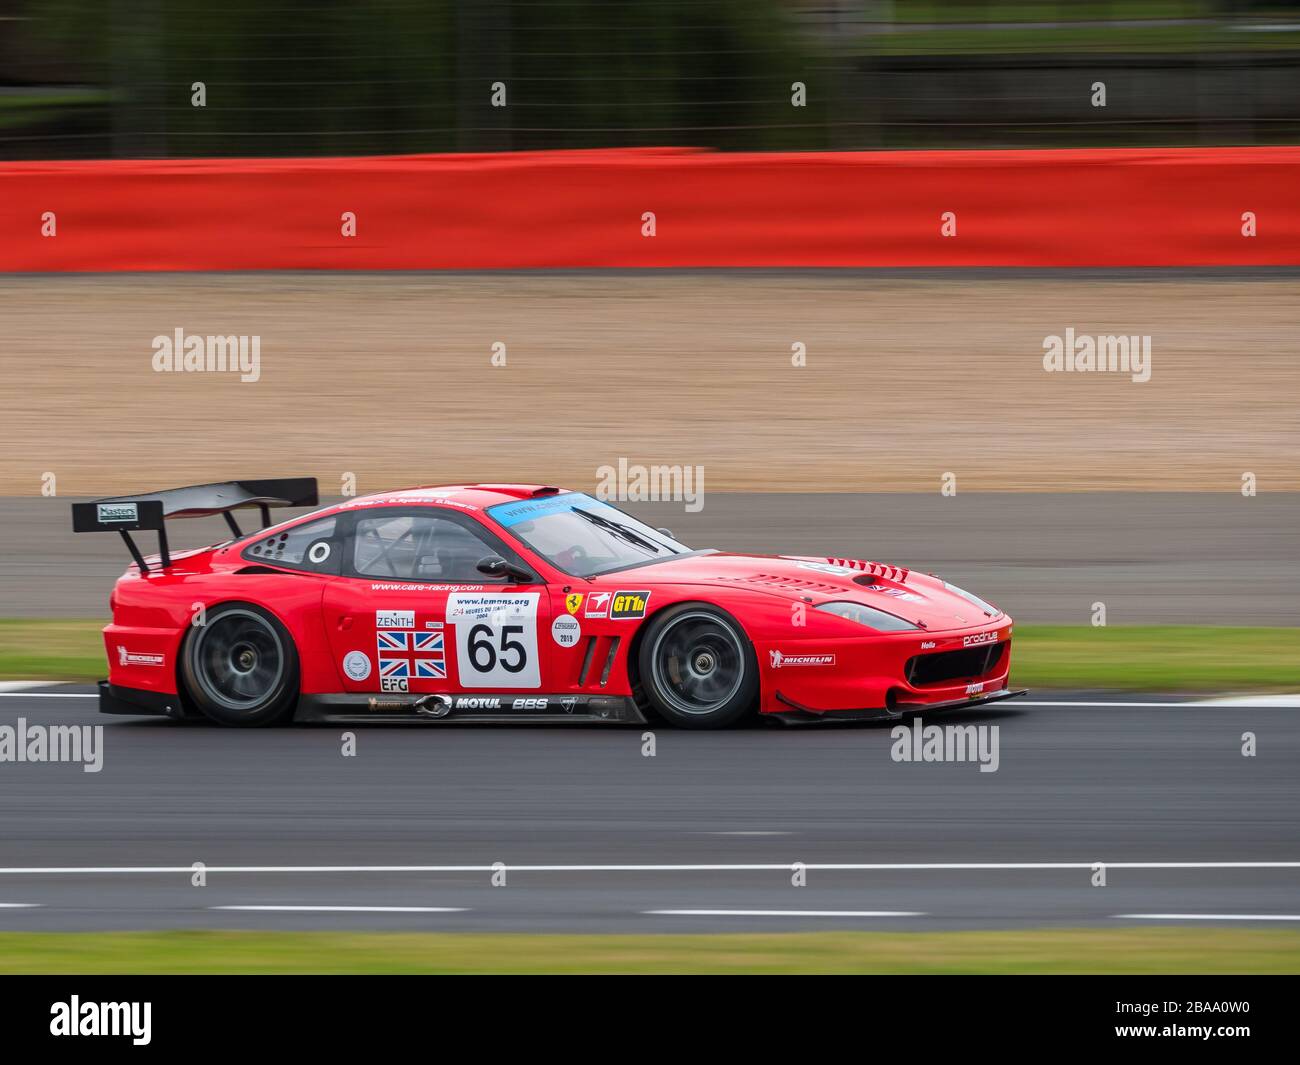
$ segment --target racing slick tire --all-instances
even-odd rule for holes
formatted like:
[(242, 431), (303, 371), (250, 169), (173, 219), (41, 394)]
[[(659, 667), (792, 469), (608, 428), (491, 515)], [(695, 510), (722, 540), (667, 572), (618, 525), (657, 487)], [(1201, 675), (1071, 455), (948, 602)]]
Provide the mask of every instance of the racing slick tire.
[(738, 623), (726, 612), (705, 603), (682, 603), (653, 616), (639, 645), (638, 662), (640, 688), (653, 709), (671, 725), (691, 729), (715, 729), (732, 725), (748, 714), (756, 704), (759, 684), (757, 662), (753, 647)]
[(297, 651), (287, 630), (270, 612), (249, 603), (229, 602), (209, 610), (205, 624), (191, 628), (181, 655), (181, 673), (186, 696), (210, 719), (226, 726), (256, 727), (274, 725), (288, 718), (296, 705), (299, 683), (299, 665)]

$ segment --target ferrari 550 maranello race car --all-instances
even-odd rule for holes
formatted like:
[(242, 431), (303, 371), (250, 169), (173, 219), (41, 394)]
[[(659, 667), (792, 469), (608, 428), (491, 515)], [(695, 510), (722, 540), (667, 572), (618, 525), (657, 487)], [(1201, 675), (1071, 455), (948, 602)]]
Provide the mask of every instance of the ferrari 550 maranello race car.
[[(971, 706), (1021, 694), (1008, 688), (1012, 620), (991, 604), (938, 578), (885, 564), (850, 559), (747, 555), (693, 549), (590, 495), (546, 486), (495, 484), (425, 487), (356, 498), (272, 525), (269, 508), (319, 505), (313, 478), (228, 482), (73, 504), (74, 531), (119, 531), (135, 560), (111, 592), (112, 621), (104, 630), (110, 677), (100, 685), (100, 709), (108, 713), (202, 716), (229, 726), (260, 726), (291, 720), (325, 722), (502, 721), (644, 722), (657, 719), (685, 728), (726, 727), (754, 713), (789, 723), (900, 717), (904, 713)], [(198, 550), (169, 553), (166, 519), (223, 514), (233, 538)], [(261, 510), (262, 530), (245, 535), (231, 511), (247, 507)], [(158, 533), (159, 553), (145, 558), (130, 534), (144, 529)]]

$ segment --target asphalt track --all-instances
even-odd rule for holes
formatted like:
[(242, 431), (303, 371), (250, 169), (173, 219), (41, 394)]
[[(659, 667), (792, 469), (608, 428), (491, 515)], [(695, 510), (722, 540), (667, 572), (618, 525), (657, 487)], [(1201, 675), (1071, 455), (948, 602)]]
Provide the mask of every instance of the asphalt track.
[[(102, 724), (104, 761), (98, 774), (74, 764), (0, 763), (0, 930), (218, 928), (665, 932), (866, 928), (929, 930), (1166, 923), (1150, 914), (1210, 915), (1235, 926), (1297, 928), (1300, 906), (1300, 710), (1260, 706), (1188, 706), (1160, 699), (1053, 694), (1056, 705), (1005, 705), (948, 716), (944, 722), (999, 726), (999, 768), (986, 774), (970, 763), (895, 763), (889, 727), (763, 728), (700, 734), (657, 729), (655, 758), (643, 757), (641, 728), (377, 727), (356, 730), (356, 757), (341, 756), (341, 730), (324, 726), (242, 731), (148, 719), (101, 718), (79, 688), (0, 696), (0, 724)], [(1093, 862), (1182, 864), (1163, 869), (1108, 867), (1106, 887), (1091, 886)], [(651, 913), (664, 910), (765, 911), (756, 915)], [(794, 862), (808, 863), (807, 887), (790, 885)], [(206, 887), (191, 886), (193, 862), (207, 863)], [(1242, 757), (1242, 733), (1256, 733), (1258, 754)], [(506, 885), (490, 886), (491, 865), (506, 863)], [(820, 864), (918, 866), (828, 870)]]
[[(1250, 499), (1227, 490), (1222, 493), (960, 493), (954, 497), (913, 494), (705, 493), (702, 510), (690, 514), (681, 502), (625, 504), (629, 510), (655, 525), (667, 526), (690, 545), (762, 553), (821, 554), (875, 559), (938, 573), (989, 598), (1022, 621), (1088, 624), (1095, 601), (1106, 603), (1109, 624), (1159, 623), (1300, 626), (1300, 493), (1266, 493)], [(71, 534), (68, 498), (0, 498), (0, 617), (103, 617), (112, 583), (129, 561), (118, 537)], [(173, 548), (193, 546), (226, 538), (225, 524), (215, 519), (172, 523)]]

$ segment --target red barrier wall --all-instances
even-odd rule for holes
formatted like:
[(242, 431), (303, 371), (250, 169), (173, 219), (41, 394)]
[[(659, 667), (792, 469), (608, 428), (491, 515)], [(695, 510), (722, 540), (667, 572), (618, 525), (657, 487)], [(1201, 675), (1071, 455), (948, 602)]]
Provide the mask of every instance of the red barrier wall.
[[(724, 154), (671, 149), (368, 158), (17, 163), (0, 166), (0, 271), (302, 269), (457, 269), (571, 267), (1175, 266), (1300, 264), (1300, 147), (1217, 149)], [(345, 210), (357, 213), (357, 236), (342, 236), (340, 217)], [(58, 235), (42, 237), (42, 212), (55, 212)], [(940, 236), (943, 212), (956, 214), (956, 237)], [(1242, 236), (1243, 212), (1255, 212), (1258, 236)], [(656, 215), (657, 236), (642, 237), (642, 214)]]

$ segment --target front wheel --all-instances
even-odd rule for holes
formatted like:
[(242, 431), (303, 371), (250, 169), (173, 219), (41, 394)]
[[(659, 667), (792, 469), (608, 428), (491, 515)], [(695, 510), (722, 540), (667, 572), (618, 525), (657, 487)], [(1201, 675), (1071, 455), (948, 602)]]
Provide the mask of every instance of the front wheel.
[(653, 708), (670, 723), (683, 728), (705, 729), (720, 728), (735, 723), (753, 708), (758, 692), (758, 670), (752, 646), (737, 623), (726, 613), (711, 605), (690, 603), (676, 606), (652, 618), (640, 646), (638, 662), (641, 685)]
[(188, 695), (207, 717), (223, 725), (253, 727), (279, 723), (289, 715), (295, 705), (298, 685), (298, 659), (293, 642), (286, 628), (269, 612), (251, 604), (226, 603), (209, 611), (205, 623), (189, 632), (182, 657), (182, 675)]

